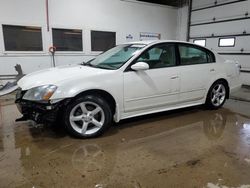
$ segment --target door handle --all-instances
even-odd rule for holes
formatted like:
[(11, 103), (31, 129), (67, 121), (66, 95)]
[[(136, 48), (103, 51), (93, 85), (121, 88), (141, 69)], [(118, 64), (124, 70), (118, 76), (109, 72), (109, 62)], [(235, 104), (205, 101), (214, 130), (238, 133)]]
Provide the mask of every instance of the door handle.
[(180, 77), (177, 76), (172, 76), (171, 79), (176, 79)]
[(211, 71), (209, 72), (214, 72), (216, 70), (213, 68), (209, 70)]

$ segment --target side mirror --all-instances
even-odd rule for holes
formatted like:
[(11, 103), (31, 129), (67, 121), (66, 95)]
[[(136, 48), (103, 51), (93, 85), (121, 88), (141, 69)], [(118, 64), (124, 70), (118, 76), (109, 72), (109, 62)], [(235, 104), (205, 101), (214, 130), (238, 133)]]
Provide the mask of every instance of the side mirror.
[(143, 62), (138, 62), (134, 64), (131, 66), (131, 68), (132, 70), (137, 71), (144, 70), (148, 70), (149, 69), (149, 65), (147, 63)]

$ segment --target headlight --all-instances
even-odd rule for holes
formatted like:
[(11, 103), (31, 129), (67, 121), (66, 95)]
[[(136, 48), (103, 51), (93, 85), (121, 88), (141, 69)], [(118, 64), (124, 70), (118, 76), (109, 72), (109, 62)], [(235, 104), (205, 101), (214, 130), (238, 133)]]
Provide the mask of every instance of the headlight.
[(43, 85), (45, 86), (41, 86), (33, 88), (27, 91), (23, 97), (23, 99), (27, 100), (36, 101), (48, 101), (54, 93), (56, 91), (57, 87), (58, 86), (50, 85)]

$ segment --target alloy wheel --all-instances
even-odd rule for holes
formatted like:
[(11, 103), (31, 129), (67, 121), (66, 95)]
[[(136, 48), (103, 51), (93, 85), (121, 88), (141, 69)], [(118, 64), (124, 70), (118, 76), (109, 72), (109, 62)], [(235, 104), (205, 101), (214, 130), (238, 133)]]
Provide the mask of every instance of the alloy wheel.
[(82, 102), (78, 104), (71, 110), (70, 114), (69, 119), (71, 125), (74, 130), (82, 135), (89, 135), (94, 134), (100, 130), (104, 124), (105, 120), (105, 115), (103, 109), (97, 104), (93, 102)]
[(226, 96), (226, 89), (224, 85), (220, 83), (218, 84), (216, 84), (212, 90), (211, 97), (211, 101), (213, 105), (217, 107), (224, 103)]

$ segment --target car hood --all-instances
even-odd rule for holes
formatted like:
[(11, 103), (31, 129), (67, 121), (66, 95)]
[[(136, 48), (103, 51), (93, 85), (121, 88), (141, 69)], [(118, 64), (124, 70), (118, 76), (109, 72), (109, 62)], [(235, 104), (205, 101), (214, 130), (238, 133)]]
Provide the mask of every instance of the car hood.
[(22, 88), (22, 90), (27, 90), (36, 87), (44, 85), (55, 85), (57, 86), (63, 83), (68, 80), (71, 80), (75, 78), (80, 78), (82, 79), (86, 78), (93, 76), (97, 76), (101, 74), (105, 74), (113, 71), (102, 69), (96, 68), (80, 65), (69, 65), (67, 66), (61, 66), (47, 69), (35, 72), (27, 75), (18, 81), (18, 86)]

